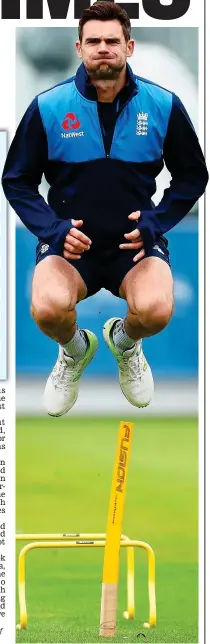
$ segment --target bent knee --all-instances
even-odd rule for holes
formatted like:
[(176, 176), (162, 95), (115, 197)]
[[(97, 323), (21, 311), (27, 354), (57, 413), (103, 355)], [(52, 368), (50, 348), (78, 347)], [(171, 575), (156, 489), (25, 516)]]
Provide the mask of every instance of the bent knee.
[(76, 305), (76, 301), (68, 294), (63, 294), (61, 293), (54, 297), (46, 296), (48, 297), (40, 297), (36, 296), (32, 297), (31, 308), (31, 314), (34, 320), (40, 325), (47, 325), (56, 324), (61, 321), (65, 320), (65, 318), (72, 312), (73, 314)]
[(135, 313), (138, 317), (140, 323), (147, 331), (156, 332), (156, 333), (162, 330), (166, 327), (170, 320), (173, 312), (173, 299), (168, 300), (165, 298), (160, 297), (156, 298), (149, 302), (135, 302), (134, 305)]

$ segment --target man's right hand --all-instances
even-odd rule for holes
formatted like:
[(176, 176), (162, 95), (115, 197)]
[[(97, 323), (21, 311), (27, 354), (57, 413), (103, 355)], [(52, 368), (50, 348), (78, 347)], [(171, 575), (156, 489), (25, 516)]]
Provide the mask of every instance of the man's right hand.
[(85, 234), (78, 230), (83, 224), (83, 220), (76, 220), (72, 219), (71, 222), (74, 228), (71, 228), (66, 236), (64, 243), (64, 248), (63, 255), (65, 259), (80, 259), (83, 252), (89, 250), (90, 246), (92, 242)]

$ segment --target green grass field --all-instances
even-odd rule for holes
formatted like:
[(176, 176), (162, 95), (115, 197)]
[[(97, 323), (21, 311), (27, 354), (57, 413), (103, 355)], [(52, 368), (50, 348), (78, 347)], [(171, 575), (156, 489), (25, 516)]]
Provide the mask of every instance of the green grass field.
[[(147, 541), (154, 549), (156, 560), (157, 628), (149, 631), (143, 628), (143, 622), (148, 619), (148, 610), (146, 553), (136, 549), (135, 561), (136, 565), (135, 582), (136, 604), (136, 616), (134, 621), (125, 621), (122, 614), (126, 607), (126, 552), (122, 549), (121, 558), (117, 628), (117, 637), (110, 639), (114, 642), (185, 643), (198, 641), (198, 545), (197, 525), (198, 467), (197, 420), (192, 418), (178, 419), (144, 419), (134, 419), (134, 434), (128, 478), (123, 527), (123, 532), (132, 538)], [(117, 418), (64, 418), (60, 419), (40, 418), (18, 418), (17, 423), (17, 532), (105, 532), (112, 473), (119, 422)], [(52, 549), (31, 552), (28, 556), (26, 593), (28, 614), (28, 631), (17, 631), (17, 642), (51, 643), (66, 642), (98, 642), (100, 603), (103, 561), (103, 549), (61, 550)], [(19, 611), (17, 602), (17, 622), (19, 619)], [(18, 544), (18, 552), (24, 543)]]

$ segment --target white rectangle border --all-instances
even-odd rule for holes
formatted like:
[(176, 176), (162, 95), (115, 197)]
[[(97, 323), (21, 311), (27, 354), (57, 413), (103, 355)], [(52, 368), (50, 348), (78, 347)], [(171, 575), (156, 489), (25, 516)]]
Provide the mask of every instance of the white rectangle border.
[[(209, 215), (206, 211), (206, 223), (204, 219), (204, 199), (200, 199), (199, 208), (199, 557), (200, 561), (199, 576), (200, 596), (199, 627), (199, 644), (210, 641), (210, 632), (207, 619), (205, 638), (204, 617), (204, 492), (204, 451), (205, 443), (207, 448), (206, 461), (206, 493), (209, 489), (209, 464), (207, 459), (209, 454), (208, 405), (209, 394), (208, 389), (210, 363), (209, 356), (208, 326), (210, 302), (208, 290), (208, 276), (210, 272), (210, 254), (209, 250), (210, 230)], [(9, 247), (9, 326), (8, 330), (9, 346), (9, 376), (7, 384), (8, 411), (6, 416), (9, 438), (7, 442), (7, 461), (10, 471), (7, 481), (7, 502), (8, 506), (7, 519), (9, 523), (9, 533), (6, 550), (9, 563), (7, 574), (7, 610), (4, 631), (1, 635), (0, 642), (6, 644), (15, 642), (15, 576), (14, 539), (15, 527), (14, 523), (15, 507), (15, 402), (13, 408), (10, 401), (15, 401), (15, 335), (14, 331), (15, 309), (15, 217), (10, 215), (8, 225)], [(0, 20), (0, 87), (1, 91), (0, 112), (0, 130), (8, 130), (8, 138), (10, 143), (16, 129), (15, 114), (15, 54), (16, 26), (38, 27), (77, 26), (78, 22), (73, 15), (73, 4), (71, 0), (67, 20), (51, 20), (46, 0), (43, 3), (44, 7), (43, 20), (26, 20), (26, 4), (25, 0), (20, 0), (21, 8), (21, 15), (20, 20)], [(202, 147), (204, 144), (204, 3), (197, 0), (191, 0), (189, 10), (182, 18), (172, 21), (160, 21), (154, 20), (145, 14), (140, 1), (139, 6), (139, 20), (132, 20), (132, 27), (199, 27), (199, 136)], [(204, 336), (204, 234), (206, 246), (206, 326), (206, 346)], [(204, 432), (204, 357), (206, 357), (206, 397), (207, 401), (206, 438)], [(206, 551), (206, 571), (207, 591), (206, 600), (207, 612), (210, 598), (209, 587), (209, 555)], [(206, 54), (206, 62), (210, 57), (209, 36), (207, 31)], [(210, 534), (208, 524), (209, 512), (206, 517), (207, 526), (206, 545), (208, 545)], [(207, 164), (210, 169), (210, 142), (207, 146)], [(210, 27), (210, 10), (206, 5), (206, 17), (207, 23)], [(206, 127), (206, 141), (210, 141), (210, 132), (207, 120)], [(206, 92), (208, 100), (208, 88), (206, 84)]]

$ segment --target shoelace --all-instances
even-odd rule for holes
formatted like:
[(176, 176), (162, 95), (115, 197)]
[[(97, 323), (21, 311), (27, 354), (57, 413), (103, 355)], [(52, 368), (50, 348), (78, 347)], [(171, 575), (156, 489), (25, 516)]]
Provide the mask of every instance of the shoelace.
[(144, 362), (142, 358), (141, 354), (136, 354), (132, 356), (128, 358), (129, 357), (122, 356), (121, 360), (120, 361), (120, 369), (127, 378), (128, 382), (132, 382), (140, 379), (141, 380), (143, 372)]
[(73, 369), (71, 369), (70, 365), (67, 364), (65, 360), (60, 360), (58, 364), (56, 365), (55, 369), (55, 373), (52, 372), (52, 379), (54, 387), (62, 390), (63, 386), (68, 386), (69, 383), (73, 381), (72, 375), (73, 373)]

